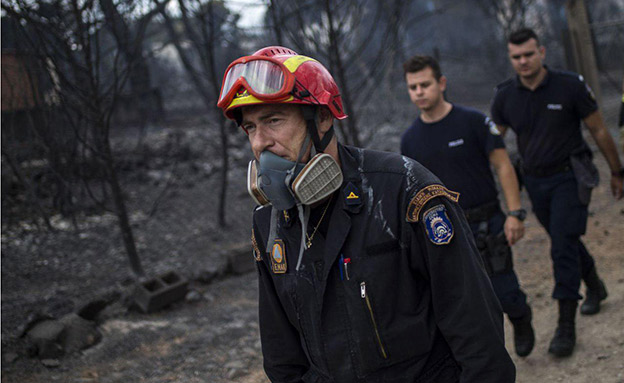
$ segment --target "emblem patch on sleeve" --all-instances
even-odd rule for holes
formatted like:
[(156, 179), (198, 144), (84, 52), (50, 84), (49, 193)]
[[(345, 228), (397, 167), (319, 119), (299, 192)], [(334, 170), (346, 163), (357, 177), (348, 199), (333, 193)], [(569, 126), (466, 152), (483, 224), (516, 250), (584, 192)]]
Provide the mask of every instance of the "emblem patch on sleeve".
[(450, 243), (451, 240), (454, 234), (454, 230), (451, 222), (448, 216), (444, 205), (440, 204), (426, 211), (423, 215), (424, 226), (425, 226), (428, 238), (434, 245), (444, 245)]
[(450, 190), (439, 184), (434, 184), (426, 187), (419, 191), (412, 199), (409, 204), (406, 215), (406, 222), (418, 222), (420, 212), (429, 200), (439, 196), (443, 196), (455, 202), (459, 200), (460, 194)]
[(287, 263), (285, 251), (285, 245), (281, 239), (276, 239), (272, 247), (271, 252), (271, 257), (272, 271), (277, 274), (286, 273), (287, 269)]
[(501, 134), (496, 125), (489, 117), (486, 117), (485, 122), (489, 129), (490, 134), (497, 136), (498, 136)]

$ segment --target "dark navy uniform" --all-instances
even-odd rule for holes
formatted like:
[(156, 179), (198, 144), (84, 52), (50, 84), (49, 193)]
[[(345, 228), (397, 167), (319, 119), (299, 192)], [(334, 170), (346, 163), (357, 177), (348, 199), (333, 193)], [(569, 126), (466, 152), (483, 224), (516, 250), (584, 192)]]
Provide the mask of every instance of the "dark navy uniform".
[(554, 266), (555, 286), (552, 297), (559, 300), (580, 300), (579, 290), (581, 277), (585, 278), (594, 266), (594, 261), (579, 238), (585, 233), (591, 184), (586, 186), (587, 179), (593, 178), (597, 183), (597, 172), (591, 162), (591, 152), (583, 138), (580, 126), (580, 121), (598, 109), (597, 104), (590, 89), (578, 74), (547, 69), (547, 73), (541, 84), (533, 91), (523, 86), (519, 79), (513, 78), (497, 86), (491, 110), (492, 118), (496, 124), (510, 127), (517, 135), (518, 147), (523, 161), (524, 179), (536, 216), (547, 231), (552, 241), (551, 254)]
[(401, 142), (401, 153), (418, 161), (442, 180), (447, 187), (462, 194), (458, 204), (465, 210), (478, 247), (483, 257), (495, 291), (504, 311), (512, 318), (522, 317), (528, 310), (526, 296), (521, 290), (512, 264), (511, 251), (504, 235), (504, 223), (506, 218), (500, 207), (497, 190), (490, 166), (489, 155), (493, 150), (506, 147), (495, 125), (482, 113), (474, 109), (454, 104), (451, 110), (442, 120), (432, 123), (426, 123), (419, 117), (403, 135)]
[[(293, 211), (279, 215), (276, 241), (266, 251), (271, 207), (259, 208), (254, 214), (253, 236), (259, 279), (259, 318), (265, 371), (272, 382), (460, 382), (514, 382), (515, 368), (504, 346), (501, 310), (484, 270), (466, 221), (457, 203), (457, 194), (443, 187), (433, 175), (413, 160), (393, 154), (346, 147), (339, 144), (338, 148), (344, 179), (343, 185), (332, 197), (325, 219), (329, 219), (313, 236), (312, 246), (305, 251), (299, 272), (295, 270), (300, 244), (301, 228)], [(319, 206), (310, 221), (310, 233), (322, 214)]]

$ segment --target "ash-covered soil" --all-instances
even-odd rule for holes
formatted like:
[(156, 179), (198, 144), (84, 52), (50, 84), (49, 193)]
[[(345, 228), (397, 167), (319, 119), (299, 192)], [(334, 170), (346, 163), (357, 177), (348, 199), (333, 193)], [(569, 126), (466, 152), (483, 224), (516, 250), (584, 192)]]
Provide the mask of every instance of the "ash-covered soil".
[[(64, 356), (57, 367), (45, 367), (39, 359), (28, 356), (24, 339), (18, 336), (30, 313), (41, 312), (57, 317), (76, 310), (83, 304), (111, 291), (127, 291), (134, 284), (113, 215), (85, 216), (78, 231), (60, 217), (54, 219), (58, 232), (44, 234), (30, 227), (2, 229), (2, 382), (28, 383), (67, 382), (125, 382), (254, 383), (268, 381), (263, 372), (257, 320), (257, 289), (255, 272), (211, 278), (225, 269), (228, 251), (234, 243), (248, 243), (252, 205), (246, 193), (244, 162), (241, 154), (237, 160), (240, 165), (231, 174), (228, 198), (228, 227), (220, 227), (215, 220), (218, 179), (213, 162), (201, 157), (193, 157), (177, 164), (163, 163), (145, 177), (125, 180), (131, 201), (132, 220), (143, 264), (148, 276), (174, 270), (191, 281), (189, 298), (154, 314), (144, 314), (125, 308), (122, 298), (102, 312), (98, 326), (103, 338), (98, 344), (81, 352)], [(596, 163), (601, 171), (602, 183), (594, 192), (585, 243), (596, 260), (600, 276), (605, 280), (610, 295), (599, 314), (591, 317), (577, 316), (577, 348), (569, 359), (556, 359), (547, 354), (547, 347), (556, 326), (556, 304), (550, 297), (553, 283), (548, 238), (532, 214), (528, 216), (526, 237), (514, 247), (516, 271), (533, 307), (537, 344), (532, 354), (524, 359), (514, 356), (510, 324), (506, 322), (507, 343), (518, 369), (518, 382), (624, 383), (624, 200), (615, 202), (610, 193), (608, 166), (597, 152)], [(168, 180), (173, 179), (152, 215), (153, 203)], [(191, 153), (202, 150), (191, 146), (205, 141), (190, 139)], [(531, 206), (523, 192), (524, 207)]]

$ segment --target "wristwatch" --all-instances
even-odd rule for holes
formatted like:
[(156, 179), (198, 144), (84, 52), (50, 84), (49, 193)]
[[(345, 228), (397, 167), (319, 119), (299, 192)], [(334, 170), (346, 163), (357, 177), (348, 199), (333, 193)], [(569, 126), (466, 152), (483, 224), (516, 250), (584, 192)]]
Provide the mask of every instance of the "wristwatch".
[(520, 220), (520, 221), (524, 221), (526, 218), (527, 214), (526, 210), (521, 208), (522, 209), (514, 210), (507, 213), (509, 214), (507, 215), (512, 216)]
[(612, 171), (611, 174), (613, 177), (617, 177), (624, 178), (624, 167), (623, 167), (618, 170), (620, 171)]

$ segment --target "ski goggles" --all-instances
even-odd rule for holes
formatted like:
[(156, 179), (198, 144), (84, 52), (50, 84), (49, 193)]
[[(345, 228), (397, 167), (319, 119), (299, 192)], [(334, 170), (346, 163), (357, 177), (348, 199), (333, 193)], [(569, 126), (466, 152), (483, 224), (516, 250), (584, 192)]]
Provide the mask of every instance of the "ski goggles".
[[(295, 75), (281, 62), (271, 57), (257, 56), (245, 56), (236, 60), (229, 65), (225, 73), (217, 106), (224, 109), (228, 108), (235, 98), (251, 95), (262, 101), (274, 101), (287, 98), (294, 87), (295, 81)], [(246, 91), (239, 91), (242, 86)]]

